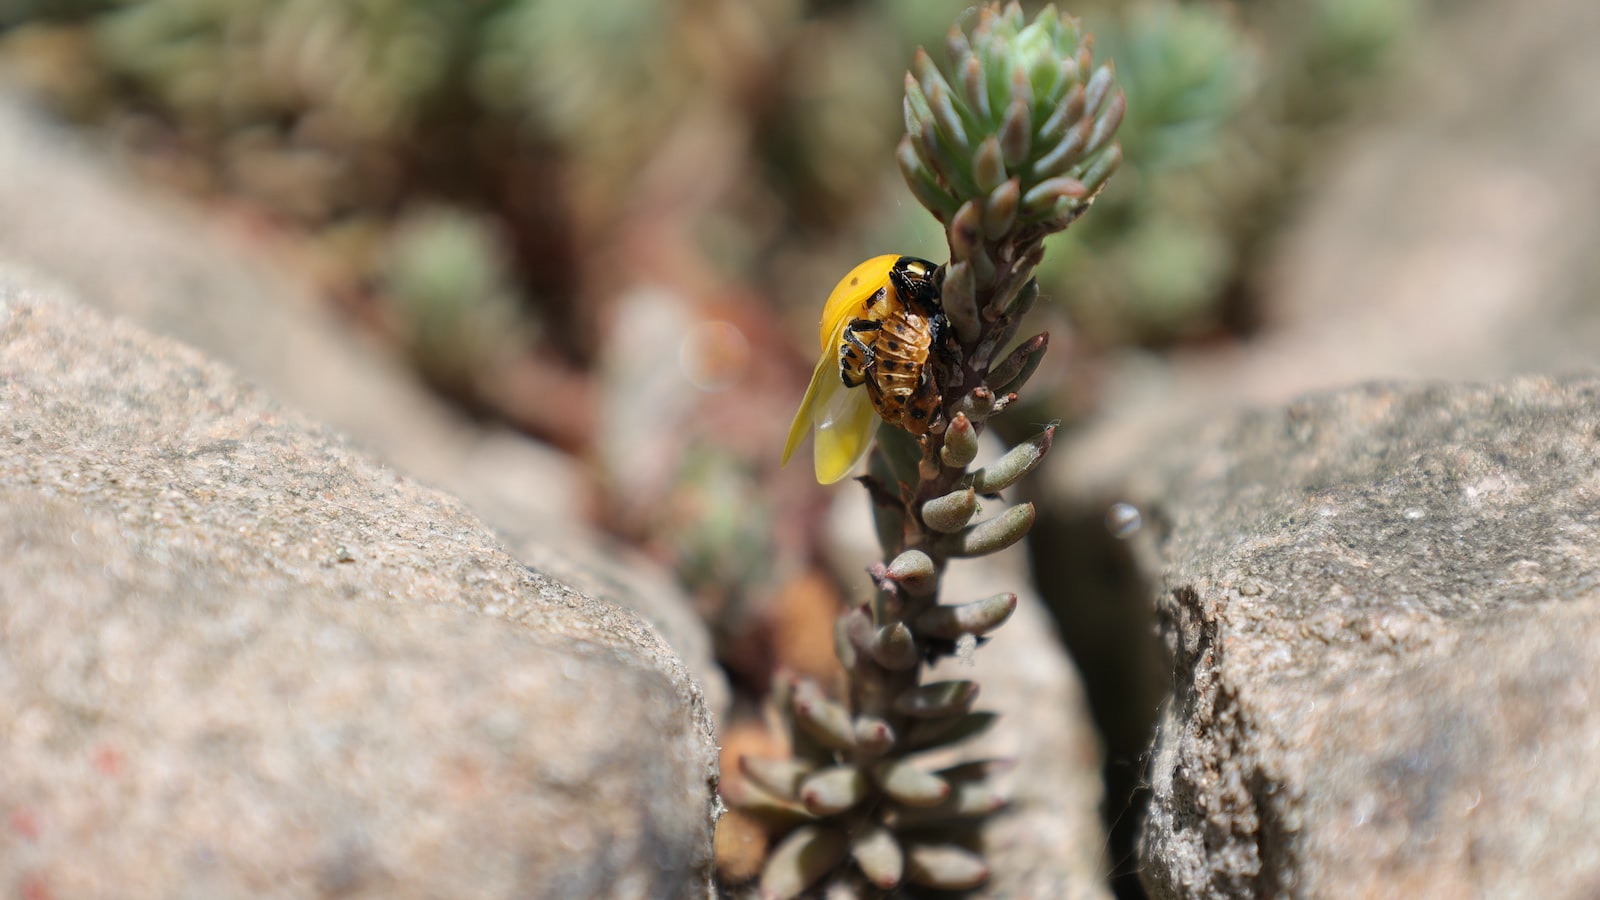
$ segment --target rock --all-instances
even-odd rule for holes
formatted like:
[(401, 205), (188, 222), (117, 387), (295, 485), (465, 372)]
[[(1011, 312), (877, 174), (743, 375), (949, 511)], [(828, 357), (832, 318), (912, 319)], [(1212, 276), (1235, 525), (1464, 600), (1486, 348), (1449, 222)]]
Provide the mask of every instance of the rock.
[(1130, 349), (1103, 372), (1093, 420), (1062, 432), (1043, 469), (1033, 545), (1040, 589), (1055, 611), (1107, 745), (1108, 802), (1114, 822), (1113, 851), (1121, 859), (1132, 848), (1120, 833), (1139, 818), (1137, 808), (1119, 812), (1130, 789), (1144, 790), (1143, 751), (1164, 685), (1144, 576), (1127, 559), (1127, 545), (1108, 536), (1103, 520), (1153, 447), (1188, 439), (1193, 424), (1242, 409), (1289, 403), (1295, 396), (1381, 378), (1500, 379), (1516, 373), (1592, 366), (1600, 339), (1600, 266), (1593, 248), (1600, 239), (1600, 106), (1589, 101), (1600, 73), (1600, 5), (1588, 0), (1532, 0), (1423, 6), (1415, 35), (1400, 46), (1399, 67), (1344, 127), (1320, 137), (1315, 172), (1261, 260), (1248, 288), (1260, 298), (1259, 329), (1236, 342), (1208, 342), (1160, 355)]
[(27, 896), (391, 896), (706, 897), (716, 761), (710, 711), (678, 656), (639, 618), (533, 571), (512, 558), (461, 504), (365, 458), (334, 435), (285, 410), (197, 352), (16, 281), (0, 269), (0, 728), (0, 880)]
[(684, 659), (719, 714), (729, 695), (724, 676), (713, 660), (709, 636), (668, 574), (641, 558), (621, 553), (586, 526), (585, 476), (569, 456), (503, 428), (473, 423), (425, 389), (400, 361), (359, 340), (328, 315), (312, 287), (286, 270), (258, 225), (213, 211), (206, 216), (176, 198), (131, 180), (14, 95), (0, 89), (0, 261), (20, 262), (71, 288), (82, 301), (199, 348), (227, 363), (286, 403), (347, 434), (358, 446), (422, 480), (458, 496), (502, 537), (517, 558), (567, 582), (581, 576), (590, 595), (634, 609), (655, 625)]
[(1309, 397), (1282, 408), (1215, 422), (1159, 457), (1128, 489), (1151, 523), (1141, 541), (1148, 571), (1158, 580), (1161, 634), (1175, 665), (1174, 695), (1162, 712), (1150, 774), (1154, 792), (1142, 841), (1140, 870), (1153, 897), (1569, 897), (1600, 891), (1600, 861), (1588, 846), (1600, 827), (1600, 703), (1600, 503), (1600, 377), (1561, 378), (1524, 377), (1489, 386), (1376, 385)]
[[(970, 679), (981, 686), (976, 709), (1000, 714), (992, 729), (977, 738), (954, 747), (951, 762), (988, 758), (1015, 758), (1016, 769), (995, 781), (1012, 803), (984, 827), (984, 848), (993, 876), (974, 896), (999, 900), (1100, 900), (1111, 896), (1106, 879), (1111, 863), (1098, 810), (1102, 798), (1100, 746), (1091, 722), (1079, 674), (1064, 654), (1048, 612), (1030, 583), (1026, 554), (1018, 547), (989, 557), (952, 560), (940, 585), (944, 602), (964, 602), (1003, 591), (1017, 592), (1020, 604), (1011, 618), (965, 661), (950, 657), (931, 670), (926, 680)], [(878, 557), (867, 492), (852, 484), (839, 492), (826, 533), (833, 538), (828, 552), (842, 580), (860, 589), (853, 602), (863, 602), (872, 589), (864, 568)]]

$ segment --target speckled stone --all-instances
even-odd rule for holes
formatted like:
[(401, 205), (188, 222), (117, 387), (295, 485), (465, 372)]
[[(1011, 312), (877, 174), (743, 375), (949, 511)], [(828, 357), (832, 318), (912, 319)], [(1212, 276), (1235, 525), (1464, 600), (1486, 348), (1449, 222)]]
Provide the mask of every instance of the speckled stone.
[(0, 885), (27, 897), (442, 896), (705, 897), (716, 762), (710, 712), (678, 656), (639, 618), (520, 565), (460, 503), (375, 463), (192, 350), (0, 274), (0, 822)]
[(1600, 891), (1600, 694), (1600, 378), (1520, 378), (1493, 385), (1376, 385), (1313, 396), (1285, 407), (1213, 423), (1152, 464), (1130, 494), (1150, 513), (1143, 551), (1156, 584), (1162, 635), (1175, 665), (1175, 693), (1162, 714), (1150, 773), (1154, 796), (1143, 836), (1141, 871), (1154, 897), (1584, 897)]

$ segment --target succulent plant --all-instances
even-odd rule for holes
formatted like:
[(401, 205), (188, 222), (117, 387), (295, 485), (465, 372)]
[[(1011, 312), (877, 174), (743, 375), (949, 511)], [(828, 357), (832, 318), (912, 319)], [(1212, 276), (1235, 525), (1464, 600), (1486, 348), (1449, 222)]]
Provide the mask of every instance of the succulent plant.
[(939, 422), (919, 437), (894, 428), (882, 429), (865, 477), (885, 560), (868, 570), (876, 589), (872, 601), (843, 613), (836, 626), (836, 650), (849, 679), (847, 696), (832, 699), (812, 680), (790, 679), (775, 694), (792, 730), (790, 759), (741, 759), (747, 789), (741, 808), (789, 829), (773, 847), (759, 881), (764, 900), (791, 898), (826, 882), (830, 896), (865, 896), (905, 884), (949, 891), (983, 884), (990, 870), (972, 838), (976, 824), (1005, 803), (988, 778), (1011, 765), (1006, 760), (980, 760), (930, 771), (918, 756), (974, 736), (994, 720), (974, 707), (979, 685), (967, 680), (924, 682), (925, 667), (943, 657), (969, 652), (1013, 613), (1018, 597), (1010, 592), (953, 604), (940, 603), (939, 584), (947, 561), (997, 552), (1024, 538), (1035, 516), (1032, 504), (1017, 504), (976, 523), (981, 501), (995, 499), (1036, 467), (1052, 443), (1053, 425), (976, 471), (978, 439), (989, 418), (1013, 403), (1046, 351), (1043, 333), (1011, 347), (1022, 317), (1039, 293), (1031, 274), (1042, 258), (1044, 237), (1065, 228), (1086, 211), (1121, 159), (1114, 135), (1125, 109), (1110, 66), (1096, 67), (1080, 24), (1048, 7), (1030, 22), (1015, 3), (980, 8), (970, 31), (952, 27), (946, 43), (951, 63), (944, 72), (920, 49), (906, 80), (905, 134), (897, 156), (908, 186), (946, 230), (951, 259), (942, 271), (942, 308), (949, 337), (928, 356), (939, 392)]
[(530, 338), (531, 329), (518, 304), (503, 243), (492, 222), (463, 210), (438, 205), (406, 211), (393, 231), (381, 264), (383, 292), (397, 321), (400, 340), (419, 369), (444, 388), (470, 393), (475, 381), (493, 370), (495, 363)]

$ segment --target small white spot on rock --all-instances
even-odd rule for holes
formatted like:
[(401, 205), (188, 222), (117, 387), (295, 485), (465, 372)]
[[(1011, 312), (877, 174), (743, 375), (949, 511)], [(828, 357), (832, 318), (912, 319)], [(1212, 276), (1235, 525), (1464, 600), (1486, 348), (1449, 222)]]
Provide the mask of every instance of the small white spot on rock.
[(1353, 827), (1362, 827), (1368, 822), (1375, 811), (1376, 802), (1371, 797), (1361, 798), (1352, 814), (1353, 822)]
[(1142, 526), (1142, 516), (1138, 508), (1131, 504), (1124, 502), (1116, 502), (1108, 509), (1105, 519), (1107, 529), (1115, 537), (1119, 539), (1127, 539), (1140, 530)]

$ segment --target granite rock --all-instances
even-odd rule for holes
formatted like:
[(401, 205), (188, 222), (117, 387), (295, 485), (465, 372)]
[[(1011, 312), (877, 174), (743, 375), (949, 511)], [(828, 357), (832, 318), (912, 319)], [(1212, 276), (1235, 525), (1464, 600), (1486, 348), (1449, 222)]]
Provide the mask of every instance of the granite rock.
[(1316, 395), (1276, 409), (1215, 421), (1151, 462), (1127, 490), (1146, 512), (1142, 556), (1158, 586), (1160, 631), (1175, 667), (1173, 695), (1161, 714), (1150, 774), (1153, 795), (1141, 847), (1141, 872), (1153, 897), (1583, 897), (1600, 892), (1600, 856), (1590, 839), (1600, 826), (1600, 577), (1600, 377), (1519, 378), (1492, 385), (1379, 384)]
[(0, 880), (26, 896), (393, 896), (706, 897), (716, 769), (711, 712), (678, 655), (639, 617), (535, 572), (511, 557), (463, 504), (374, 462), (192, 350), (0, 274), (0, 734)]
[(1594, 365), (1600, 341), (1600, 204), (1600, 105), (1588, 101), (1600, 74), (1600, 5), (1588, 0), (1494, 1), (1410, 6), (1419, 13), (1380, 89), (1341, 126), (1317, 137), (1307, 182), (1261, 252), (1244, 287), (1252, 328), (1236, 340), (1208, 340), (1156, 354), (1133, 347), (1108, 359), (1095, 386), (1096, 413), (1077, 427), (1063, 429), (1038, 478), (1040, 516), (1033, 535), (1040, 588), (1059, 618), (1107, 746), (1108, 802), (1117, 857), (1131, 852), (1130, 826), (1146, 793), (1143, 756), (1166, 680), (1148, 597), (1159, 570), (1140, 571), (1104, 524), (1112, 504), (1132, 497), (1126, 486), (1155, 448), (1189, 442), (1197, 423), (1232, 415), (1242, 408), (1286, 405), (1297, 396), (1380, 379), (1496, 380), (1531, 371), (1561, 371)]

